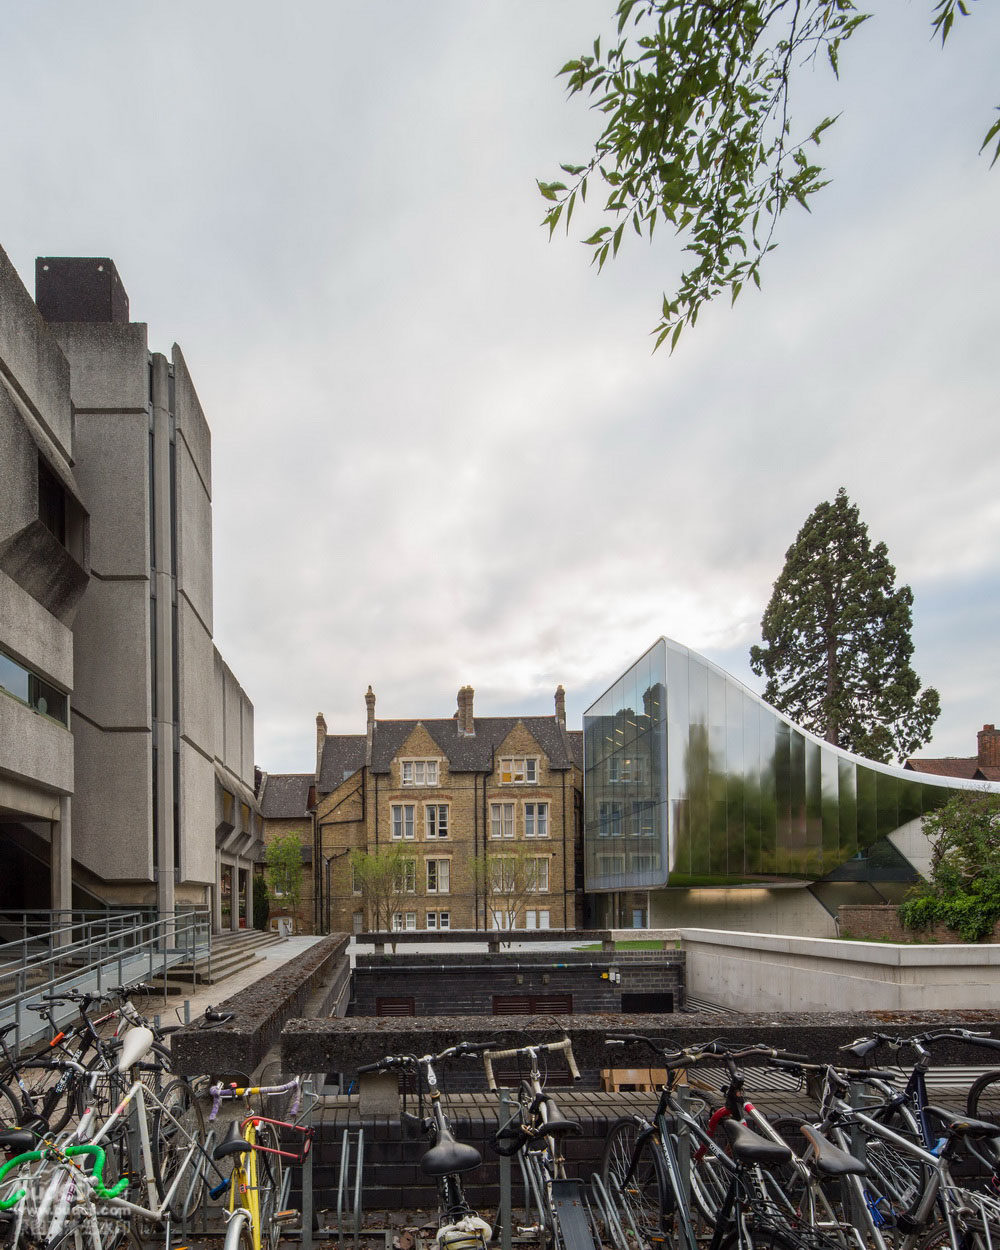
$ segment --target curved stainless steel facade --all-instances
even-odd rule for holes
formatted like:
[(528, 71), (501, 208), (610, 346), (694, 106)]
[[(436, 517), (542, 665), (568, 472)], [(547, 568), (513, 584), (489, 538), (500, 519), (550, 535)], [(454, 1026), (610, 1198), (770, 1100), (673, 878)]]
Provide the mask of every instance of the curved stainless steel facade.
[(909, 881), (916, 877), (912, 868), (886, 839), (895, 830), (944, 802), (955, 789), (981, 786), (874, 763), (838, 749), (799, 728), (726, 673), (696, 653), (662, 637), (584, 714), (585, 800), (585, 889), (592, 892), (791, 881), (847, 880)]

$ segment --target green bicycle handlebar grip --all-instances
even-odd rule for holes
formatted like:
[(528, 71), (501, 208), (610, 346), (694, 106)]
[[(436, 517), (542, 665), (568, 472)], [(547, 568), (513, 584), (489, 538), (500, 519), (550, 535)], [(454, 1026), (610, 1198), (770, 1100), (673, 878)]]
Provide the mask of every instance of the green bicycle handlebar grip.
[[(7, 1175), (23, 1163), (40, 1161), (43, 1156), (41, 1151), (36, 1150), (23, 1153), (12, 1158), (0, 1168), (0, 1182), (1, 1184)], [(9, 1210), (19, 1202), (26, 1194), (26, 1190), (22, 1188), (14, 1193), (8, 1198), (0, 1200), (0, 1210)]]
[(103, 1171), (106, 1158), (106, 1153), (102, 1147), (94, 1144), (85, 1144), (77, 1146), (70, 1146), (66, 1148), (65, 1153), (68, 1158), (84, 1154), (91, 1155), (94, 1159), (92, 1175), (96, 1183), (95, 1187), (99, 1196), (106, 1199), (117, 1197), (128, 1187), (128, 1177), (122, 1177), (109, 1188), (105, 1186), (103, 1178)]

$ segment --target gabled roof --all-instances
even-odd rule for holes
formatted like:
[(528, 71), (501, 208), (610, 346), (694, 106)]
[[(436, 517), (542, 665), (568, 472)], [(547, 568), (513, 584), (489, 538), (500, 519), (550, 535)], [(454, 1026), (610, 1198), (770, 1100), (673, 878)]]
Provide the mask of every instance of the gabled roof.
[(958, 757), (947, 757), (939, 759), (908, 759), (904, 765), (905, 769), (923, 773), (958, 778), (971, 779), (977, 776), (979, 766), (977, 757), (966, 758)]
[(328, 735), (325, 740), (317, 785), (318, 793), (327, 794), (337, 789), (345, 779), (362, 768), (365, 762), (366, 744), (366, 735)]
[(976, 778), (992, 782), (1000, 782), (1000, 768), (987, 765), (980, 765), (975, 773)]
[(311, 774), (267, 774), (260, 798), (261, 815), (266, 819), (300, 819), (308, 816), (308, 801), (309, 791), (314, 779)]
[[(488, 772), (493, 769), (497, 750), (518, 724), (522, 724), (533, 736), (554, 770), (568, 770), (575, 764), (582, 768), (582, 732), (563, 733), (555, 716), (526, 716), (522, 717), (474, 717), (475, 735), (469, 736), (459, 735), (457, 718), (418, 720), (380, 720), (376, 722), (373, 742), (372, 772), (388, 774), (392, 762), (415, 729), (420, 726), (428, 733), (447, 760), (450, 772)], [(328, 794), (365, 763), (366, 735), (354, 735), (327, 736), (323, 750), (318, 787), (319, 793)]]

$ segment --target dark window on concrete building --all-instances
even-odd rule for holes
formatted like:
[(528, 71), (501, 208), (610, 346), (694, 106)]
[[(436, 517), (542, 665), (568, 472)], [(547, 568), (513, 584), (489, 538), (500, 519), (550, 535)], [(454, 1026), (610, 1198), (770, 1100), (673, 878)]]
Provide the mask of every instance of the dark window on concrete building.
[(413, 996), (378, 996), (376, 1000), (376, 1016), (415, 1016), (415, 1000)]
[(622, 994), (622, 1012), (627, 1013), (666, 1013), (673, 1012), (673, 994), (669, 992), (634, 992)]
[(44, 460), (39, 456), (38, 465), (38, 516), (46, 527), (62, 545), (66, 546), (66, 495), (63, 486)]

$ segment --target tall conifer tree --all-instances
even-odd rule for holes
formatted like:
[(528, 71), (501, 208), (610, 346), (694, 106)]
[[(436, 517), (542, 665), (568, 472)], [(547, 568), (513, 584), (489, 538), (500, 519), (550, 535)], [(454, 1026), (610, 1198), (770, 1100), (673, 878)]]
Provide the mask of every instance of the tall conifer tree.
[(921, 682), (910, 665), (913, 594), (909, 586), (895, 587), (896, 572), (884, 543), (871, 544), (867, 528), (842, 486), (832, 502), (822, 502), (809, 516), (789, 550), (761, 622), (763, 645), (750, 648), (752, 671), (768, 677), (764, 700), (828, 742), (881, 762), (905, 758), (927, 742), (940, 710), (938, 692), (930, 687), (921, 693)]

